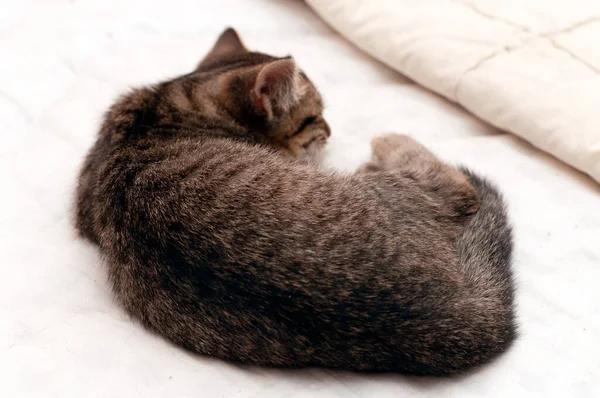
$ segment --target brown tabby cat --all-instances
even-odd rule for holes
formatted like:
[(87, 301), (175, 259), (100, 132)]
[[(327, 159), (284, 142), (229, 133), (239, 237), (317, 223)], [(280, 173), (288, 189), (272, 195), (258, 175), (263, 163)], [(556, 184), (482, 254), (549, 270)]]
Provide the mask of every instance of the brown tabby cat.
[(114, 293), (129, 314), (173, 342), (199, 353), (245, 363), (282, 367), (321, 366), (354, 370), (376, 370), (438, 375), (452, 374), (486, 362), (506, 350), (515, 337), (511, 267), (511, 232), (500, 195), (489, 183), (467, 171), (444, 164), (421, 145), (406, 136), (390, 135), (373, 140), (373, 159), (353, 175), (323, 171), (310, 162), (299, 161), (317, 153), (330, 135), (319, 93), (291, 57), (279, 58), (247, 50), (233, 29), (227, 29), (194, 72), (154, 86), (137, 89), (122, 97), (107, 113), (96, 142), (83, 165), (77, 192), (76, 226), (84, 237), (98, 244), (107, 262)]

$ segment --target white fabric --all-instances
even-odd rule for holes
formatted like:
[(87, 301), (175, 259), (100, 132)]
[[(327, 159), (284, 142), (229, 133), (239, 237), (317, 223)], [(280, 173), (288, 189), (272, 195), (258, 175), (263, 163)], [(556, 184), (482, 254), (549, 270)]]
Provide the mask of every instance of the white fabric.
[(308, 0), (319, 14), (334, 27), (368, 53), (418, 82), (462, 106), (484, 120), (504, 130), (512, 132), (600, 181), (600, 33), (600, 1), (594, 0)]
[[(242, 0), (100, 1), (21, 0), (0, 2), (0, 292), (0, 397), (246, 397), (250, 398), (345, 397), (482, 397), (487, 396), (600, 397), (600, 266), (600, 188), (590, 180), (512, 136), (499, 133), (458, 108), (403, 79), (399, 74), (374, 62), (329, 30), (303, 3), (293, 0)], [(118, 93), (135, 84), (150, 82), (189, 71), (227, 24), (237, 27), (249, 46), (282, 55), (291, 53), (323, 92), (333, 132), (327, 160), (333, 167), (351, 170), (368, 158), (370, 138), (382, 132), (409, 132), (448, 160), (465, 163), (494, 180), (505, 191), (515, 228), (518, 313), (522, 336), (510, 352), (474, 374), (451, 379), (418, 379), (396, 375), (362, 375), (314, 369), (287, 371), (238, 366), (184, 352), (131, 321), (113, 301), (97, 249), (75, 237), (70, 220), (72, 191), (80, 161), (93, 141), (102, 113)]]

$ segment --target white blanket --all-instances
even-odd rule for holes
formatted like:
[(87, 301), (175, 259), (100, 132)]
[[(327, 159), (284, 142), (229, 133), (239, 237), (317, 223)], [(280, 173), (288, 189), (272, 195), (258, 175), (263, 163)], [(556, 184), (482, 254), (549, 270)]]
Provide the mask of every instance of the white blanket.
[[(0, 397), (246, 397), (250, 398), (343, 397), (481, 397), (485, 396), (596, 397), (600, 395), (600, 245), (600, 189), (594, 182), (510, 135), (502, 134), (449, 103), (411, 83), (392, 70), (371, 60), (326, 27), (303, 3), (295, 0), (173, 0), (166, 2), (111, 0), (96, 1), (26, 0), (0, 3)], [(494, 180), (505, 191), (515, 229), (517, 297), (521, 337), (512, 350), (490, 365), (471, 374), (453, 379), (418, 379), (396, 375), (362, 375), (314, 369), (287, 371), (242, 367), (188, 353), (133, 323), (113, 301), (97, 249), (75, 237), (70, 220), (72, 190), (81, 160), (94, 139), (101, 115), (118, 93), (135, 84), (152, 82), (189, 71), (227, 25), (237, 26), (248, 46), (281, 55), (293, 54), (322, 91), (328, 107), (326, 114), (334, 129), (327, 162), (334, 167), (351, 170), (368, 158), (370, 138), (382, 132), (409, 132), (449, 161), (465, 163)]]
[(600, 26), (600, 0), (308, 0), (326, 21), (367, 52), (416, 81), (464, 107), (482, 119), (504, 130), (512, 132), (600, 181)]

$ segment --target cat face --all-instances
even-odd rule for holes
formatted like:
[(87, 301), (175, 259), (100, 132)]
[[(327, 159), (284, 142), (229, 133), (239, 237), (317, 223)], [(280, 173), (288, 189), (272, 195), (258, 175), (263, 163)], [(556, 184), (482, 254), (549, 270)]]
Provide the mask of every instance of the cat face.
[(239, 36), (233, 29), (229, 28), (223, 32), (211, 50), (200, 63), (190, 78), (202, 80), (222, 107), (250, 132), (254, 139), (283, 150), (287, 153), (296, 156), (313, 155), (325, 145), (330, 133), (329, 127), (323, 117), (323, 102), (321, 96), (307, 76), (301, 71), (291, 57), (278, 58), (246, 49)]

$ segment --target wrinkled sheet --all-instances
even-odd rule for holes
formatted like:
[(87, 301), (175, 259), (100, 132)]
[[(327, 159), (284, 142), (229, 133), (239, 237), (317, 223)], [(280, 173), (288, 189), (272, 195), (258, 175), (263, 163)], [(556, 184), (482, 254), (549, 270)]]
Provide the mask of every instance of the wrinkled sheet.
[(597, 110), (600, 103), (600, 2), (596, 0), (354, 0), (308, 0), (318, 13), (330, 24), (365, 51), (419, 83), (463, 106), (477, 116), (497, 127), (513, 133), (600, 181), (600, 114)]
[[(499, 132), (365, 56), (322, 23), (302, 2), (290, 0), (150, 1), (92, 1), (24, 0), (0, 3), (0, 396), (5, 397), (350, 397), (478, 397), (489, 396), (592, 397), (600, 395), (600, 227), (600, 189), (592, 180), (513, 136)], [(133, 85), (151, 82), (190, 71), (222, 29), (229, 25), (236, 26), (250, 47), (281, 55), (291, 53), (323, 92), (333, 133), (326, 158), (330, 167), (350, 171), (368, 158), (370, 138), (380, 133), (394, 131), (412, 134), (448, 161), (464, 163), (495, 181), (505, 193), (515, 229), (517, 298), (521, 336), (512, 350), (488, 366), (467, 375), (450, 379), (415, 378), (396, 375), (371, 375), (313, 369), (291, 371), (239, 366), (191, 354), (134, 324), (114, 302), (97, 249), (76, 237), (71, 225), (71, 203), (77, 170), (95, 135), (103, 111), (120, 92)]]

